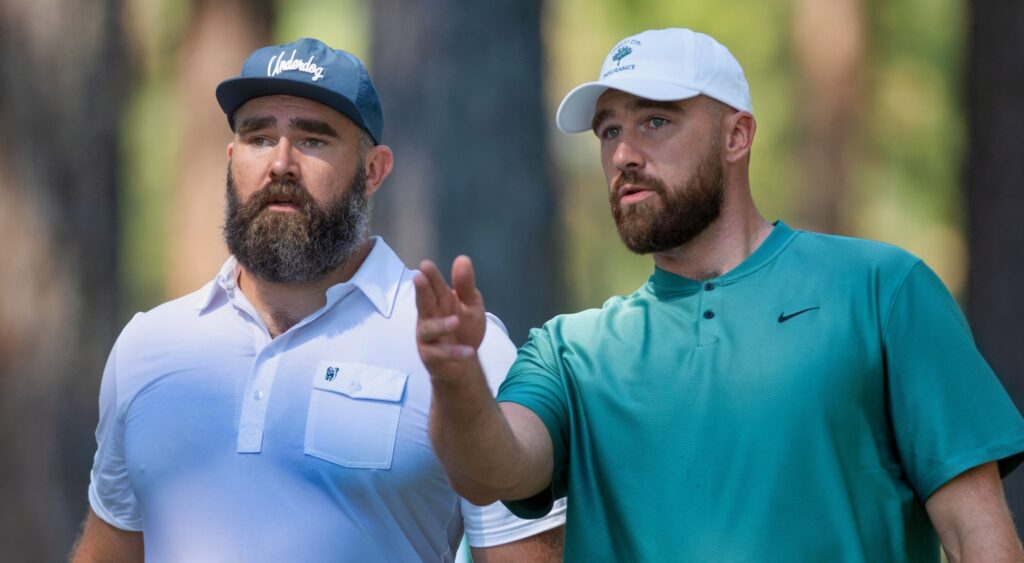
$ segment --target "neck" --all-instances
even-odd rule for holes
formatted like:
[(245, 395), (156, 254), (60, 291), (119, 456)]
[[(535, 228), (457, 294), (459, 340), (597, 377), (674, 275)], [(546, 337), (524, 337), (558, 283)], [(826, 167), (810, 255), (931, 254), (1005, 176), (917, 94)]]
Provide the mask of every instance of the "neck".
[(688, 278), (700, 280), (713, 278), (725, 274), (736, 267), (752, 254), (769, 235), (773, 227), (758, 212), (748, 189), (742, 190), (727, 190), (720, 217), (693, 239), (674, 249), (654, 254), (654, 261), (658, 268)]
[(326, 304), (326, 293), (329, 288), (352, 278), (372, 249), (374, 244), (373, 240), (366, 240), (351, 257), (322, 279), (305, 283), (279, 283), (267, 281), (248, 272), (244, 267), (240, 267), (238, 287), (254, 307), (266, 326), (272, 337), (278, 336)]

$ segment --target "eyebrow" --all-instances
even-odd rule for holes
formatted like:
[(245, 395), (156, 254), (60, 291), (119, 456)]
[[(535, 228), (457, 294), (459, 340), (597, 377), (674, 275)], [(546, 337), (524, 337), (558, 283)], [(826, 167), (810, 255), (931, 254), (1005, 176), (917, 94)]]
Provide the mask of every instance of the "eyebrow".
[(680, 112), (683, 110), (679, 106), (676, 101), (660, 101), (643, 98), (638, 98), (631, 103), (632, 109), (659, 109), (672, 112)]
[(595, 114), (592, 121), (592, 125), (591, 129), (596, 133), (598, 127), (602, 122), (608, 118), (613, 116), (615, 112), (609, 109), (603, 109)]
[[(305, 132), (327, 136), (335, 138), (340, 138), (335, 129), (326, 122), (321, 120), (298, 118), (291, 118), (290, 123), (291, 127)], [(277, 122), (276, 118), (272, 116), (255, 116), (244, 119), (237, 129), (238, 135), (245, 135), (266, 128), (275, 126)]]
[(255, 116), (244, 119), (238, 126), (236, 131), (238, 135), (242, 136), (247, 134), (276, 124), (276, 118), (272, 116)]
[(336, 138), (340, 138), (337, 132), (326, 121), (298, 118), (293, 118), (290, 122), (291, 126), (305, 132)]

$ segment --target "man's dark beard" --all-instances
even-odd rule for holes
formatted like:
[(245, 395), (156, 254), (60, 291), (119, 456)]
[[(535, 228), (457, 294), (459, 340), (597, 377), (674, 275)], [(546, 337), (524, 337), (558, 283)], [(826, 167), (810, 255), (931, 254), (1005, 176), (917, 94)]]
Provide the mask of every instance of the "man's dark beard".
[[(611, 209), (622, 241), (633, 253), (642, 254), (668, 251), (687, 243), (702, 232), (719, 217), (724, 199), (724, 180), (722, 163), (715, 153), (709, 150), (696, 172), (688, 181), (669, 190), (661, 180), (628, 170), (623, 172), (614, 185), (610, 195)], [(626, 206), (620, 205), (619, 188), (624, 184), (632, 184), (654, 190), (655, 194), (639, 202)], [(713, 142), (709, 148), (718, 145)]]
[[(321, 280), (352, 256), (366, 239), (368, 220), (365, 171), (361, 165), (344, 192), (321, 209), (304, 188), (292, 181), (275, 181), (265, 186), (243, 203), (238, 199), (229, 162), (227, 177), (227, 200), (224, 236), (229, 250), (249, 273), (266, 281), (280, 283), (305, 283)], [(299, 207), (295, 212), (277, 212), (265, 210), (274, 201), (287, 201)]]

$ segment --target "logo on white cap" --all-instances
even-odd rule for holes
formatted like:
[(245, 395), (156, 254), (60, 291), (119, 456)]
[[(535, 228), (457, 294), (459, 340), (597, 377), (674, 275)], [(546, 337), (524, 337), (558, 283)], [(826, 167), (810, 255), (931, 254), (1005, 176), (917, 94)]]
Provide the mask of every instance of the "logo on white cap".
[(286, 71), (298, 71), (307, 73), (312, 75), (311, 80), (315, 82), (324, 77), (324, 68), (314, 63), (315, 55), (310, 55), (309, 59), (305, 61), (295, 59), (297, 50), (293, 50), (289, 59), (284, 60), (284, 50), (278, 54), (271, 57), (268, 63), (267, 72), (267, 76), (274, 77)]
[(616, 73), (629, 70), (634, 70), (637, 66), (633, 64), (620, 65), (623, 59), (634, 53), (634, 47), (638, 47), (643, 44), (635, 39), (627, 39), (615, 47), (609, 55), (612, 61), (617, 65), (601, 75), (602, 80)]
[(632, 53), (633, 51), (631, 47), (627, 45), (619, 45), (616, 49), (612, 56), (617, 65), (621, 62), (621, 60)]

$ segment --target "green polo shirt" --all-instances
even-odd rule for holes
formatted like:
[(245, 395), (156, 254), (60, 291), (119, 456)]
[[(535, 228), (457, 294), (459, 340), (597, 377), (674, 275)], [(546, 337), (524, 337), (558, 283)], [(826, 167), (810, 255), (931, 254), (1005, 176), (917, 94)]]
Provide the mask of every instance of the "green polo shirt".
[(999, 459), (1004, 475), (1017, 465), (1024, 446), (1024, 420), (976, 348), (961, 311), (935, 274), (916, 257), (894, 247), (869, 241), (795, 231), (779, 221), (766, 241), (743, 263), (721, 277), (700, 282), (659, 270), (633, 295), (610, 299), (601, 309), (560, 316), (533, 331), (502, 386), (497, 400), (522, 404), (540, 416), (553, 440), (555, 470), (550, 488), (533, 498), (507, 503), (520, 517), (542, 516), (555, 498), (569, 496), (565, 555), (568, 561), (706, 561), (720, 563), (748, 561), (894, 562), (938, 560), (938, 542), (922, 503), (939, 487), (968, 468)]

